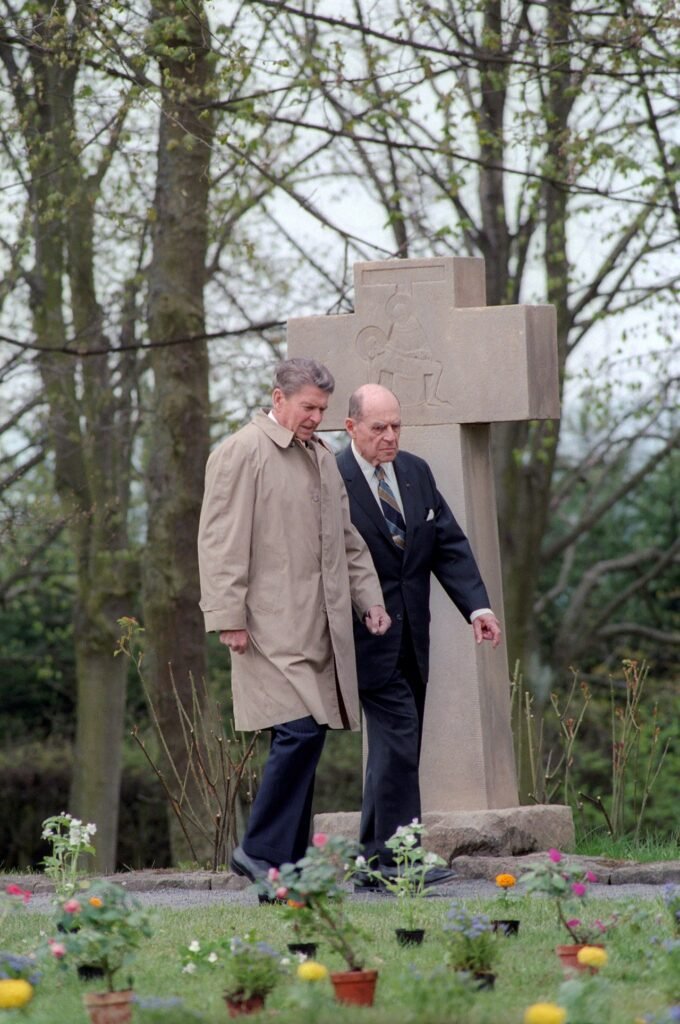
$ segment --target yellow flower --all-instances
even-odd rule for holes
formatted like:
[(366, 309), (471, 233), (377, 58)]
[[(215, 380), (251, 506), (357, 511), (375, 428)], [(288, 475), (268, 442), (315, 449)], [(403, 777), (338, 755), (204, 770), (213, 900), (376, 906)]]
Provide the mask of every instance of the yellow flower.
[(495, 877), (495, 883), (499, 888), (506, 889), (514, 887), (516, 883), (516, 878), (512, 874), (506, 873), (501, 873)]
[(580, 965), (596, 968), (604, 967), (608, 961), (608, 956), (606, 950), (600, 947), (585, 945), (577, 954), (577, 959)]
[(33, 988), (28, 981), (21, 979), (0, 979), (0, 1008), (19, 1008), (25, 1006), (31, 999), (33, 995)]
[(98, 897), (91, 897), (88, 901), (91, 906), (98, 908), (103, 906), (102, 900)]
[(524, 1024), (565, 1024), (567, 1017), (567, 1011), (563, 1008), (553, 1003), (536, 1003), (526, 1009), (524, 1016)]
[(322, 980), (328, 976), (328, 969), (322, 964), (315, 961), (308, 960), (301, 963), (297, 969), (297, 975), (301, 980), (308, 981), (317, 981)]

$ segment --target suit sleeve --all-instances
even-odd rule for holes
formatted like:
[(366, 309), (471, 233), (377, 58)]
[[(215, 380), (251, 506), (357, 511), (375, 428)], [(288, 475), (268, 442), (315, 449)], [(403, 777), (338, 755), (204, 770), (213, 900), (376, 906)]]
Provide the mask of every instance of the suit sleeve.
[(205, 488), (198, 535), (198, 554), (201, 589), (200, 607), (203, 611), (206, 631), (217, 631), (246, 629), (246, 599), (248, 587), (250, 554), (256, 486), (256, 475), (247, 453), (240, 445), (228, 442), (217, 449), (209, 458), (206, 469)]
[(436, 540), (432, 568), (433, 573), (457, 608), (468, 621), (472, 612), (481, 608), (490, 607), (488, 594), (468, 540), (455, 518), (450, 508), (436, 487), (435, 481), (428, 466), (428, 473), (435, 498), (435, 518)]

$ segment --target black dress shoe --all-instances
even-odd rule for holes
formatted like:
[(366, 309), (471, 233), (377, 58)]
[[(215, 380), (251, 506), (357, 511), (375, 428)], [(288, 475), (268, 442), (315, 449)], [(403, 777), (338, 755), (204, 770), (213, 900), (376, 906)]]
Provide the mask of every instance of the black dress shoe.
[(271, 868), (275, 866), (266, 861), (249, 856), (239, 845), (234, 850), (231, 857), (231, 865), (232, 869), (236, 874), (247, 878), (252, 882), (265, 881)]
[[(455, 871), (445, 867), (432, 867), (427, 870), (425, 877), (424, 884), (426, 888), (446, 884), (456, 877)], [(379, 869), (381, 874), (386, 878), (391, 880), (397, 878), (399, 873), (397, 867), (393, 865), (380, 865)]]
[(386, 890), (384, 882), (364, 874), (359, 874), (354, 877), (354, 892), (359, 894), (378, 893), (385, 895), (392, 895)]

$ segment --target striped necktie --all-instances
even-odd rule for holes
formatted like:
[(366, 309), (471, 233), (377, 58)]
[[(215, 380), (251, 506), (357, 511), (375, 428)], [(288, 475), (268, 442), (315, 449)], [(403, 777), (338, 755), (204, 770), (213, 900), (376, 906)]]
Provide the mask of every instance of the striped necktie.
[(384, 468), (379, 465), (374, 471), (378, 481), (378, 493), (380, 504), (395, 545), (403, 551), (405, 547), (405, 522), (393, 492), (387, 480)]

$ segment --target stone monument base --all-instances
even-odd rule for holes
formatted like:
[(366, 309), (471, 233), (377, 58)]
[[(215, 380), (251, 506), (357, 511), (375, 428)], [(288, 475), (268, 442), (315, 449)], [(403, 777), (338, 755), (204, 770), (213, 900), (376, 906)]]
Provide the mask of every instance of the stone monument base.
[[(512, 856), (543, 851), (553, 847), (563, 851), (574, 850), (575, 834), (571, 808), (564, 805), (533, 805), (475, 811), (431, 811), (423, 813), (423, 822), (426, 828), (425, 847), (439, 855), (449, 864), (458, 856), (467, 855)], [(314, 818), (314, 831), (359, 839), (360, 812), (317, 813)]]

